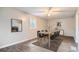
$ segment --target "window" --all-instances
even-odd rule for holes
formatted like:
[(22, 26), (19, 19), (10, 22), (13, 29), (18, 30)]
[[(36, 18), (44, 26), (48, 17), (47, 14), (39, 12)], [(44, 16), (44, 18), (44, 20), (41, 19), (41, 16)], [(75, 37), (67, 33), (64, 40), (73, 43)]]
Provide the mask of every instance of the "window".
[(36, 20), (34, 18), (30, 17), (30, 27), (31, 29), (35, 29), (36, 27)]

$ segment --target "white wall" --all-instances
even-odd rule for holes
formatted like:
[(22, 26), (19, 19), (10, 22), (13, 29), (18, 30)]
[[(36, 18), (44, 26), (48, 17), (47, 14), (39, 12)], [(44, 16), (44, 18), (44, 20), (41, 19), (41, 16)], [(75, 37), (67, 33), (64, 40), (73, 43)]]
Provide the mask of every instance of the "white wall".
[[(36, 37), (36, 33), (38, 32), (35, 32), (39, 29), (45, 29), (45, 20), (42, 19), (34, 16), (31, 17), (34, 17), (37, 22), (37, 28), (35, 30), (31, 30), (29, 26), (29, 16), (30, 16), (32, 15), (28, 15), (16, 9), (12, 8), (0, 8), (0, 48), (3, 47), (14, 44), (15, 43), (27, 40), (31, 39)], [(22, 28), (23, 28), (22, 32), (16, 32), (12, 33), (11, 30), (11, 18), (20, 19), (22, 19), (23, 23), (22, 24)]]
[(51, 31), (53, 31), (56, 27), (57, 22), (61, 22), (62, 26), (61, 29), (64, 29), (64, 35), (67, 36), (73, 36), (74, 38), (75, 34), (75, 17), (70, 18), (60, 19), (53, 19), (49, 20), (50, 25), (51, 27)]
[(75, 37), (76, 43), (78, 43), (78, 51), (79, 49), (79, 9), (78, 7), (76, 14), (76, 34), (75, 32), (76, 36)]

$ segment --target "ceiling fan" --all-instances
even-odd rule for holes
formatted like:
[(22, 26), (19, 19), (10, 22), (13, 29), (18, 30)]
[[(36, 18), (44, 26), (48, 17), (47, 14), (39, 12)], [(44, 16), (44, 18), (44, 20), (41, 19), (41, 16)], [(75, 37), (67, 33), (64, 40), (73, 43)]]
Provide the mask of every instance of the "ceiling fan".
[(51, 15), (50, 10), (51, 12), (52, 7), (49, 7), (48, 11), (47, 16), (50, 16)]
[(47, 15), (49, 16), (54, 12), (69, 12), (71, 11), (67, 10), (55, 9), (53, 7), (49, 7)]

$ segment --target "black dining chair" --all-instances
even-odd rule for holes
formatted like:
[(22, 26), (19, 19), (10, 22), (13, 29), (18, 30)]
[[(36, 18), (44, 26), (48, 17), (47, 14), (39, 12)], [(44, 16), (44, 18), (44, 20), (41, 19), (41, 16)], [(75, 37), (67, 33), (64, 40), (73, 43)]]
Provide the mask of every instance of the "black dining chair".
[(37, 31), (37, 37), (39, 37), (39, 35), (40, 31)]
[[(49, 34), (48, 33), (44, 35), (45, 37), (46, 38), (47, 38)], [(48, 32), (46, 29), (45, 32)]]
[(43, 34), (39, 31), (37, 31), (37, 35), (39, 43), (41, 43), (44, 38), (44, 34)]
[(46, 29), (45, 32), (48, 32)]
[(54, 34), (50, 36), (50, 39), (53, 40), (59, 36), (60, 32), (61, 31), (57, 31), (55, 32), (54, 33)]

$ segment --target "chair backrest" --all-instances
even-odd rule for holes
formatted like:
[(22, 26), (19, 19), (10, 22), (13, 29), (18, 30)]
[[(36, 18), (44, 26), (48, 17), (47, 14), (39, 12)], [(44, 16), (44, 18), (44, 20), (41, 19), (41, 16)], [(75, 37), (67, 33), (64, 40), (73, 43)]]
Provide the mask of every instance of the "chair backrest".
[(61, 35), (60, 34), (60, 31), (57, 31), (57, 36)]
[(41, 30), (41, 32), (44, 32), (44, 30)]
[(40, 31), (37, 31), (37, 38), (39, 35)]
[(57, 36), (57, 32), (54, 32), (54, 36), (56, 37)]
[(48, 32), (46, 29), (45, 32)]
[(61, 31), (57, 31), (55, 32), (54, 33), (55, 38), (56, 37), (59, 36), (60, 32)]

